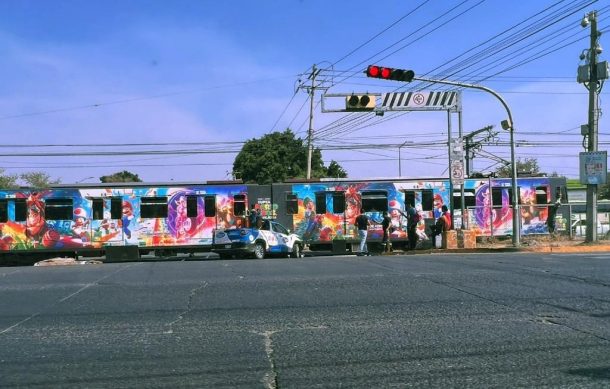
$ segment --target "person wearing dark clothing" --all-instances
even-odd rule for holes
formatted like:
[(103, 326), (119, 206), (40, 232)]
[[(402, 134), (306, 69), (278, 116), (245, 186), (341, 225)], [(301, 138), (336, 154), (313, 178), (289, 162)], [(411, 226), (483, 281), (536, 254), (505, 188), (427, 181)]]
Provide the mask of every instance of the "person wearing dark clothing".
[(549, 205), (548, 210), (548, 214), (546, 223), (548, 228), (549, 233), (552, 234), (555, 232), (556, 222), (556, 215), (558, 210), (561, 204), (559, 199), (553, 205)]
[(390, 252), (392, 251), (390, 239), (391, 230), (392, 226), (391, 223), (391, 219), (386, 210), (383, 213), (382, 227), (383, 231), (383, 237), (382, 242), (386, 252)]
[(407, 231), (409, 244), (409, 248), (412, 250), (416, 249), (418, 237), (417, 232), (417, 226), (420, 220), (420, 215), (412, 204), (407, 204)]
[(258, 224), (259, 219), (261, 219), (260, 211), (256, 209), (255, 204), (251, 204), (251, 208), (249, 212), (248, 219), (250, 228), (259, 228), (258, 226), (259, 222)]
[(368, 249), (366, 241), (368, 232), (368, 227), (370, 223), (368, 217), (364, 214), (364, 210), (362, 209), (360, 214), (356, 217), (355, 222), (358, 232), (360, 240), (360, 250), (358, 255), (368, 255)]

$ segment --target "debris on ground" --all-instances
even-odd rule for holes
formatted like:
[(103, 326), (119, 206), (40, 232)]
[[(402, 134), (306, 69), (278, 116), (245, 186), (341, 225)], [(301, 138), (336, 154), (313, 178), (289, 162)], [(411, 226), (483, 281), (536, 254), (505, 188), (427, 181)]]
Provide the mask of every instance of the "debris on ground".
[(40, 261), (35, 263), (34, 266), (64, 266), (79, 265), (102, 264), (102, 262), (97, 260), (78, 260), (73, 258), (56, 257), (58, 258), (53, 258)]

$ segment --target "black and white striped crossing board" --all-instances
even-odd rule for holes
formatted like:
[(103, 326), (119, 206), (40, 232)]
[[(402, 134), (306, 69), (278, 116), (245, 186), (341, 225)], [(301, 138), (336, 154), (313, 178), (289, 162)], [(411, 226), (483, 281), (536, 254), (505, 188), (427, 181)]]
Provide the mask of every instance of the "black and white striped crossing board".
[(381, 97), (381, 108), (385, 111), (411, 111), (434, 110), (447, 110), (455, 112), (461, 110), (461, 95), (460, 91), (420, 91), (418, 92), (402, 92), (384, 93)]

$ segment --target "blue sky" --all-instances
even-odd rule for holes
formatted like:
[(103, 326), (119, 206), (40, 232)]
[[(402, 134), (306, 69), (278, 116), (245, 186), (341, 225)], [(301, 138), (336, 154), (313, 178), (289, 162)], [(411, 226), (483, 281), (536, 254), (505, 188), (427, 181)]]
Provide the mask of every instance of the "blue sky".
[[(240, 142), (289, 127), (304, 138), (307, 129), (308, 105), (305, 90), (294, 90), (314, 63), (325, 69), (320, 76), (329, 93), (386, 93), (401, 87), (419, 87), (369, 79), (360, 73), (370, 63), (414, 69), (418, 75), (439, 76), (448, 74), (451, 59), (473, 57), (452, 79), (483, 84), (501, 93), (514, 112), (518, 158), (537, 157), (541, 170), (577, 177), (581, 125), (587, 122), (588, 91), (574, 80), (581, 51), (589, 46), (588, 30), (579, 24), (584, 13), (599, 10), (599, 29), (609, 29), (608, 1), (506, 1), (496, 0), (406, 1), (347, 1), (297, 0), (215, 2), (211, 1), (0, 1), (0, 72), (0, 129), (6, 135), (0, 152), (0, 166), (7, 173), (41, 170), (65, 182), (97, 182), (97, 177), (125, 169), (138, 174), (146, 181), (185, 181), (227, 179), (235, 153), (213, 153), (209, 151), (239, 150)], [(447, 113), (440, 112), (389, 114), (379, 118), (370, 113), (322, 113), (317, 103), (314, 115), (315, 144), (323, 147), (324, 161), (337, 160), (353, 178), (398, 176), (398, 148), (343, 150), (324, 149), (349, 144), (407, 144), (401, 150), (403, 177), (441, 177), (447, 175)], [(483, 151), (509, 160), (508, 136), (499, 127), (507, 113), (492, 96), (471, 90), (462, 91), (464, 135), (491, 124), (498, 132), (499, 146), (484, 146)], [(608, 118), (600, 116), (600, 150), (607, 150)], [(494, 161), (478, 156), (473, 170), (495, 170)], [(510, 28), (520, 23), (535, 23), (519, 39)], [(139, 150), (171, 152), (181, 150), (196, 154), (136, 155)], [(491, 47), (501, 39), (514, 40), (509, 48)], [(606, 108), (606, 88), (601, 92), (600, 109)], [(109, 155), (82, 156), (98, 150)], [(350, 121), (343, 127), (332, 126), (337, 121)], [(426, 90), (436, 90), (437, 86), (418, 85)], [(15, 153), (32, 153), (24, 157), (9, 156)], [(456, 118), (452, 122), (454, 135), (458, 126)], [(610, 45), (602, 34), (601, 46)], [(520, 62), (526, 62), (510, 70), (504, 69)], [(53, 158), (52, 153), (69, 154)], [(506, 30), (505, 35), (489, 40)], [(523, 47), (521, 54), (512, 51)]]

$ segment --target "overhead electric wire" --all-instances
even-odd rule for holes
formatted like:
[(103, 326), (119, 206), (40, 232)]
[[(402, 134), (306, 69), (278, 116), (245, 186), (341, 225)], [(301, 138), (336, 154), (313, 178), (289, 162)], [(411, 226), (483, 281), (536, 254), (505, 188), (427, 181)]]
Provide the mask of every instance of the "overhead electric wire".
[(408, 12), (392, 23), (381, 31), (370, 38), (360, 45), (343, 56), (332, 64), (331, 67), (333, 67), (337, 64), (353, 54), (360, 49), (387, 31), (406, 18), (418, 10), (423, 6), (431, 0), (424, 0), (421, 4)]

